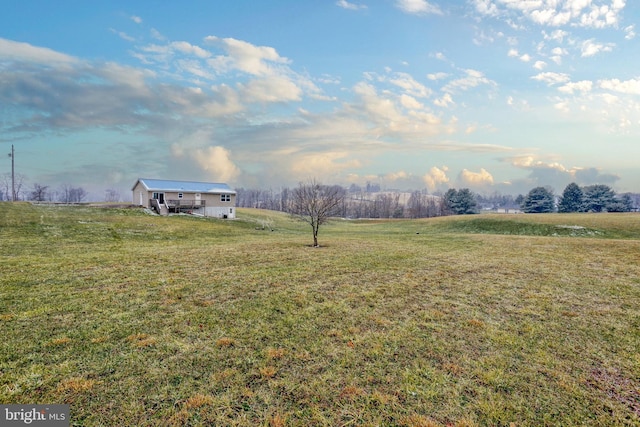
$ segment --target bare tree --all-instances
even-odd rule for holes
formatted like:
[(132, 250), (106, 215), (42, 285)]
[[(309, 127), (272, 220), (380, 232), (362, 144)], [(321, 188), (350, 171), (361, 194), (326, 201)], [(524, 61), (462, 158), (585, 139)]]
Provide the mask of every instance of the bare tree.
[(120, 193), (115, 189), (107, 189), (105, 192), (105, 201), (108, 202), (116, 202), (120, 201)]
[(81, 187), (74, 187), (65, 184), (61, 188), (59, 192), (59, 201), (67, 204), (72, 203), (81, 203), (87, 196), (87, 192)]
[[(21, 200), (22, 187), (25, 183), (26, 179), (25, 175), (17, 173), (13, 175), (13, 179), (10, 173), (2, 175), (0, 178), (0, 184), (2, 187), (4, 195), (7, 200)], [(15, 188), (15, 194), (13, 191)]]
[(30, 195), (30, 200), (37, 201), (45, 201), (47, 196), (47, 192), (48, 186), (46, 186), (36, 183), (34, 183)]
[(343, 188), (339, 186), (325, 186), (313, 179), (306, 183), (301, 182), (297, 188), (292, 191), (289, 208), (290, 213), (301, 220), (311, 225), (313, 236), (314, 247), (319, 247), (317, 237), (320, 226), (328, 221), (330, 217), (334, 216), (341, 206), (346, 193)]

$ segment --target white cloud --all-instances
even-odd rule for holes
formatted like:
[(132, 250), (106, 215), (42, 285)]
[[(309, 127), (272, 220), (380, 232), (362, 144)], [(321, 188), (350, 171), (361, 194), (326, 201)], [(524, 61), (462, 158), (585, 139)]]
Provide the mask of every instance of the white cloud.
[(615, 104), (619, 101), (619, 97), (612, 95), (608, 93), (605, 93), (600, 96), (606, 104), (611, 105)]
[(494, 180), (493, 176), (489, 172), (482, 167), (479, 172), (473, 172), (466, 169), (463, 169), (459, 176), (459, 180), (461, 181), (462, 185), (473, 187), (480, 187), (493, 184)]
[(287, 78), (276, 76), (271, 76), (266, 78), (252, 80), (245, 84), (239, 84), (240, 93), (242, 94), (242, 99), (249, 102), (274, 102), (297, 101), (302, 98), (302, 90), (294, 82)]
[[(422, 139), (426, 136), (449, 131), (450, 126), (442, 124), (442, 120), (424, 109), (406, 109), (406, 103), (411, 103), (410, 98), (398, 96), (388, 91), (383, 91), (379, 93), (373, 85), (367, 82), (359, 82), (352, 90), (358, 98), (357, 102), (348, 108), (347, 113), (359, 118), (374, 127), (372, 131), (378, 137), (391, 134), (412, 139), (417, 137)], [(417, 102), (412, 104), (417, 107)]]
[(634, 39), (636, 35), (635, 29), (635, 25), (631, 25), (624, 28), (625, 34), (625, 39), (630, 40)]
[(200, 58), (207, 58), (211, 56), (211, 53), (195, 45), (182, 41), (177, 42), (173, 42), (169, 45), (174, 49), (185, 54), (194, 55)]
[(135, 41), (135, 38), (131, 36), (130, 37), (127, 33), (120, 31), (118, 31), (112, 28), (110, 28), (110, 31), (115, 34), (117, 35), (122, 39), (131, 42), (131, 41)]
[(454, 104), (454, 102), (450, 94), (449, 93), (445, 93), (441, 98), (434, 100), (434, 104), (439, 107), (446, 108), (453, 104)]
[(572, 17), (570, 12), (566, 11), (558, 11), (554, 9), (541, 9), (537, 10), (533, 10), (529, 16), (532, 21), (541, 25), (556, 26), (567, 25), (565, 24), (569, 23)]
[(625, 6), (625, 0), (613, 0), (610, 6), (606, 5), (596, 6), (598, 5), (592, 5), (590, 11), (581, 15), (580, 20), (580, 24), (585, 27), (600, 28), (615, 26), (619, 23), (619, 16), (622, 10)]
[(447, 77), (448, 77), (448, 73), (442, 72), (438, 72), (440, 73), (433, 73), (427, 74), (427, 78), (430, 80), (435, 81), (443, 79)]
[(542, 31), (543, 36), (545, 40), (555, 41), (561, 43), (562, 43), (565, 37), (569, 35), (570, 34), (566, 31), (562, 30), (555, 30), (550, 33), (545, 32), (547, 31)]
[(443, 61), (447, 61), (447, 59), (443, 52), (437, 52), (431, 55), (433, 56), (433, 57), (439, 60)]
[(358, 10), (367, 9), (367, 5), (351, 3), (346, 0), (337, 0), (336, 5), (342, 8), (349, 10)]
[(478, 12), (484, 15), (495, 17), (499, 15), (500, 13), (496, 4), (495, 4), (490, 0), (472, 0)]
[(390, 83), (405, 90), (409, 94), (416, 97), (423, 98), (429, 97), (431, 94), (431, 90), (425, 86), (415, 80), (411, 75), (404, 73), (395, 73), (393, 77), (389, 79)]
[(504, 19), (510, 26), (518, 26), (515, 22), (524, 17), (533, 23), (543, 26), (554, 27), (569, 25), (594, 28), (616, 27), (620, 21), (620, 15), (625, 6), (625, 0), (492, 0), (472, 0), (476, 10), (481, 15)]
[(277, 64), (289, 64), (290, 62), (287, 58), (281, 57), (274, 48), (266, 46), (256, 46), (250, 43), (232, 38), (219, 38), (215, 36), (209, 36), (205, 38), (206, 42), (219, 45), (228, 53), (228, 56), (218, 56), (208, 60), (209, 65), (220, 72), (226, 72), (234, 69), (239, 70), (252, 75), (267, 75), (277, 73)]
[(436, 189), (440, 184), (444, 184), (449, 182), (449, 178), (447, 176), (448, 167), (444, 166), (440, 168), (433, 166), (430, 171), (423, 176), (423, 181), (428, 190), (432, 191)]
[(476, 70), (470, 69), (465, 70), (466, 76), (462, 78), (451, 81), (442, 89), (445, 92), (452, 92), (458, 90), (468, 90), (475, 87), (482, 85), (488, 85), (497, 86), (496, 82), (489, 79), (481, 72)]
[(47, 48), (37, 47), (27, 43), (11, 41), (6, 39), (0, 38), (0, 57), (5, 59), (38, 63), (49, 66), (54, 65), (67, 65), (80, 63), (77, 59), (69, 55), (63, 54)]
[(545, 73), (540, 73), (535, 76), (531, 77), (534, 80), (541, 81), (546, 83), (550, 86), (554, 85), (568, 82), (570, 79), (569, 75), (563, 73), (547, 72), (543, 72)]
[(135, 16), (131, 16), (130, 19), (137, 24), (141, 24), (143, 22), (142, 18), (139, 17), (134, 15)]
[(400, 95), (400, 102), (403, 107), (407, 109), (414, 110), (419, 110), (424, 109), (424, 105), (418, 101), (413, 97), (405, 94)]
[(552, 48), (551, 52), (553, 55), (560, 56), (564, 56), (568, 54), (568, 52), (565, 48), (557, 47), (553, 49)]
[(577, 82), (570, 82), (558, 88), (559, 91), (565, 93), (569, 94), (573, 94), (575, 90), (583, 93), (590, 92), (593, 87), (593, 81), (584, 80)]
[(561, 101), (554, 104), (554, 108), (564, 113), (568, 113), (571, 111), (569, 106), (568, 102), (564, 101)]
[(319, 153), (304, 153), (294, 154), (290, 166), (291, 172), (299, 179), (304, 179), (308, 178), (310, 173), (315, 173), (319, 172), (324, 174), (324, 178), (329, 179), (342, 172), (348, 170), (356, 169), (362, 166), (358, 160), (343, 160), (349, 157), (347, 151), (328, 151)]
[(612, 79), (608, 80), (602, 80), (597, 83), (603, 89), (625, 94), (636, 95), (640, 95), (640, 79), (632, 79), (625, 81), (621, 81), (618, 79)]
[(547, 64), (543, 61), (536, 61), (533, 67), (538, 70), (541, 70), (547, 67)]
[(240, 169), (231, 160), (230, 152), (225, 148), (221, 146), (212, 146), (202, 149), (198, 149), (193, 152), (191, 156), (196, 162), (208, 175), (211, 179), (222, 182), (232, 182), (237, 178), (240, 173)]
[(442, 14), (441, 9), (436, 5), (431, 4), (425, 0), (396, 0), (396, 6), (403, 11), (410, 14)]
[(593, 56), (602, 52), (608, 52), (612, 51), (616, 44), (610, 43), (605, 44), (599, 43), (594, 41), (594, 39), (590, 39), (585, 41), (581, 44), (581, 57), (588, 57)]

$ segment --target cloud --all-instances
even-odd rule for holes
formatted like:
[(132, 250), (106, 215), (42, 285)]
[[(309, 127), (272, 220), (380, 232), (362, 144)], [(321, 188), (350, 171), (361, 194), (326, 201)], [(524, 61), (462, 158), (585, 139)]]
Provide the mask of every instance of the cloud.
[(600, 88), (611, 91), (631, 95), (640, 95), (640, 79), (632, 79), (625, 81), (621, 81), (618, 79), (612, 79), (608, 80), (600, 80), (598, 84)]
[(428, 173), (423, 176), (423, 181), (428, 190), (433, 191), (437, 189), (441, 184), (445, 184), (449, 182), (449, 178), (447, 176), (448, 167), (444, 166), (440, 168), (433, 166)]
[[(348, 111), (374, 125), (376, 133), (381, 136), (392, 134), (407, 137), (412, 135), (424, 137), (428, 135), (433, 135), (443, 131), (442, 121), (427, 110), (412, 110), (405, 113), (401, 102), (402, 98), (390, 93), (379, 93), (374, 86), (366, 82), (361, 82), (354, 86), (353, 91), (358, 98), (355, 105), (351, 106)], [(404, 98), (405, 103), (409, 100)]]
[(533, 67), (538, 70), (541, 70), (547, 67), (547, 63), (546, 63), (543, 61), (536, 61)]
[[(563, 39), (569, 35), (570, 34), (566, 31), (562, 30), (555, 30), (549, 33), (543, 30), (542, 32), (544, 40), (553, 41), (557, 41), (555, 42), (561, 43), (565, 40)], [(586, 0), (589, 1), (591, 0)]]
[(450, 94), (449, 93), (445, 93), (442, 97), (442, 98), (434, 100), (434, 104), (439, 107), (446, 108), (453, 104), (455, 104)]
[(348, 158), (348, 153), (343, 151), (325, 151), (327, 152), (303, 153), (294, 155), (289, 164), (290, 169), (293, 175), (299, 179), (306, 179), (311, 175), (318, 174), (323, 175), (324, 178), (329, 179), (347, 170), (351, 170), (361, 167), (360, 161), (355, 159), (344, 161), (343, 159)]
[(465, 91), (476, 87), (481, 85), (485, 85), (496, 86), (497, 83), (485, 77), (483, 73), (479, 71), (471, 69), (467, 69), (465, 72), (466, 76), (459, 79), (456, 79), (450, 82), (441, 89), (445, 92)]
[(297, 101), (301, 100), (303, 92), (300, 87), (288, 78), (275, 76), (273, 77), (252, 80), (246, 84), (239, 84), (240, 93), (242, 94), (242, 99), (248, 102), (276, 102)]
[(110, 28), (110, 31), (115, 34), (119, 36), (122, 39), (130, 42), (135, 41), (135, 38), (131, 36), (130, 37), (127, 33), (120, 31), (118, 31), (112, 28)]
[(611, 43), (606, 44), (595, 42), (593, 38), (585, 41), (581, 43), (581, 57), (588, 57), (593, 56), (602, 52), (611, 52), (615, 46), (615, 44)]
[(608, 185), (612, 185), (621, 178), (617, 174), (603, 173), (602, 174), (601, 169), (590, 167), (592, 168), (576, 168), (573, 173), (574, 177), (578, 184), (584, 185), (603, 184)]
[(443, 79), (447, 77), (448, 77), (449, 74), (444, 72), (440, 72), (438, 73), (433, 73), (427, 74), (427, 78), (430, 80), (435, 81)]
[(131, 20), (137, 24), (141, 24), (143, 22), (142, 18), (134, 15), (130, 17)]
[(205, 171), (210, 179), (222, 182), (231, 182), (235, 181), (240, 173), (240, 169), (231, 160), (230, 152), (225, 148), (221, 146), (211, 146), (204, 148), (195, 150), (191, 156), (198, 166)]
[(625, 34), (625, 39), (627, 40), (631, 40), (635, 38), (636, 37), (635, 26), (636, 25), (631, 25), (624, 28)]
[(558, 88), (558, 91), (569, 94), (573, 94), (575, 90), (583, 93), (591, 92), (593, 85), (593, 81), (584, 80), (577, 82), (570, 82)]
[(207, 58), (211, 56), (211, 53), (204, 49), (198, 46), (190, 44), (190, 43), (182, 41), (176, 42), (171, 42), (170, 47), (184, 54), (191, 55), (201, 58)]
[(568, 82), (570, 79), (569, 75), (563, 73), (547, 72), (543, 72), (545, 73), (540, 73), (530, 78), (535, 80), (547, 83), (548, 86), (551, 86), (559, 84)]
[(441, 15), (442, 13), (441, 9), (437, 6), (431, 4), (425, 0), (396, 0), (396, 7), (405, 12), (411, 14), (421, 15), (424, 14), (436, 14)]
[(620, 16), (625, 6), (625, 0), (513, 0), (471, 0), (476, 10), (480, 15), (496, 18), (500, 18), (510, 23), (514, 20), (526, 19), (535, 24), (547, 27), (556, 27), (570, 25), (579, 27), (594, 28), (616, 27), (620, 21)]
[(219, 38), (215, 36), (207, 36), (204, 40), (208, 43), (221, 46), (223, 50), (227, 52), (228, 56), (218, 56), (208, 60), (208, 64), (218, 72), (222, 73), (234, 70), (238, 70), (253, 75), (257, 76), (277, 74), (279, 72), (278, 65), (290, 64), (290, 60), (280, 56), (274, 48), (266, 46), (256, 46), (250, 43), (232, 38)]
[(351, 3), (345, 0), (337, 0), (336, 5), (342, 8), (349, 10), (358, 10), (367, 9), (367, 5)]
[(550, 186), (558, 193), (571, 182), (575, 182), (579, 185), (602, 184), (612, 184), (621, 178), (614, 174), (602, 173), (600, 169), (589, 167), (585, 168), (581, 167), (574, 167), (568, 168), (556, 161), (546, 161), (537, 159), (533, 156), (529, 155), (517, 156), (504, 159), (516, 167), (529, 171), (526, 182), (522, 183), (524, 188), (535, 186)]
[(488, 171), (481, 167), (480, 172), (473, 172), (466, 169), (463, 169), (458, 176), (458, 180), (462, 186), (477, 188), (487, 187), (494, 183), (494, 178)]
[(423, 98), (429, 97), (432, 93), (431, 89), (428, 88), (414, 79), (412, 76), (406, 73), (396, 73), (388, 79), (390, 83), (405, 90), (409, 94), (416, 97)]
[(567, 101), (561, 101), (554, 104), (554, 108), (561, 112), (565, 113), (569, 113), (571, 110)]
[(47, 67), (56, 66), (78, 64), (80, 61), (72, 56), (57, 52), (51, 49), (33, 46), (27, 43), (11, 41), (6, 39), (0, 38), (0, 59), (5, 60), (37, 63)]
[(413, 110), (420, 110), (424, 109), (424, 105), (418, 101), (413, 97), (405, 94), (402, 94), (400, 98), (400, 102), (402, 106), (406, 109)]

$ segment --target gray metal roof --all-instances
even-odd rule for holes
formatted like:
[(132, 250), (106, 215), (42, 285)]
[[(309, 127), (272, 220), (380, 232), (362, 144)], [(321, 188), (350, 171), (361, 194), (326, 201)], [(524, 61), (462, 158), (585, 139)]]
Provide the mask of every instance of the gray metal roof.
[(237, 193), (224, 183), (217, 183), (197, 182), (185, 181), (167, 180), (153, 179), (139, 178), (133, 188), (140, 182), (149, 191), (166, 191), (183, 192), (204, 193), (227, 194), (235, 194)]

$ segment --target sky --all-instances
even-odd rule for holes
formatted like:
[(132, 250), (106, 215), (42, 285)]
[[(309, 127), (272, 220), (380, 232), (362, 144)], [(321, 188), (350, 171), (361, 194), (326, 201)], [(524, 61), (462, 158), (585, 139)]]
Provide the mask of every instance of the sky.
[[(15, 169), (24, 179), (26, 191), (36, 183), (55, 189), (64, 185), (81, 186), (98, 200), (108, 188), (117, 190), (126, 201), (138, 177), (227, 183), (233, 187), (276, 189), (311, 179), (344, 186), (376, 183), (386, 190), (426, 190), (432, 193), (452, 188), (467, 188), (482, 194), (525, 194), (536, 186), (548, 186), (559, 195), (571, 181), (581, 185), (606, 184), (617, 192), (640, 191), (640, 2), (624, 0), (346, 0), (122, 1), (21, 0), (4, 4), (0, 16), (0, 155), (15, 147)], [(10, 172), (11, 158), (1, 155), (0, 176)]]

